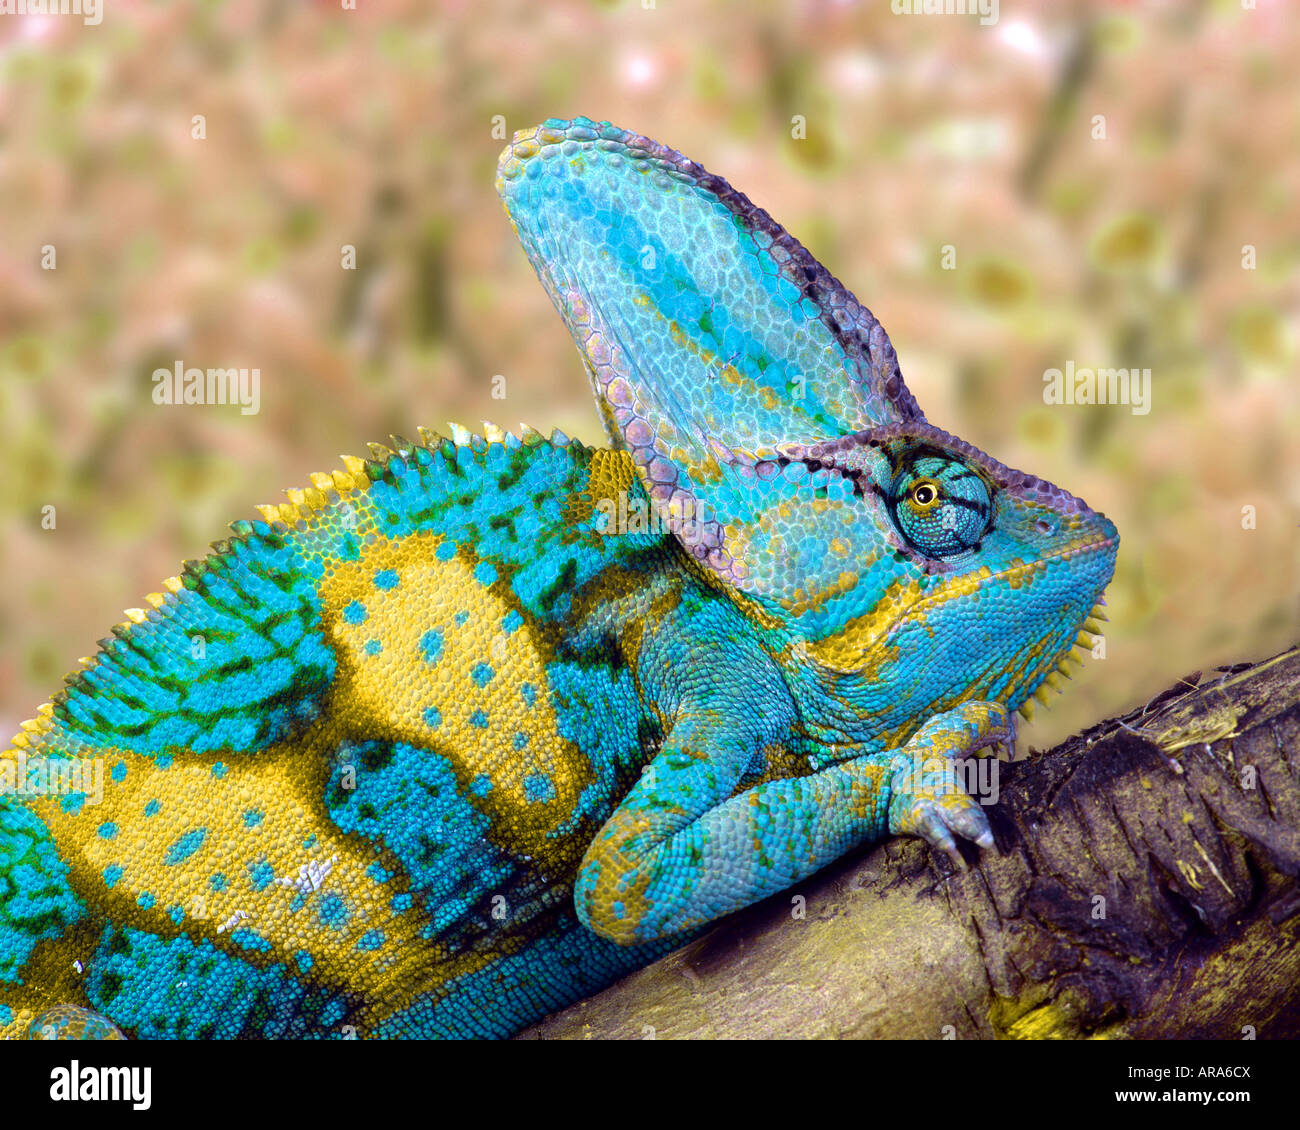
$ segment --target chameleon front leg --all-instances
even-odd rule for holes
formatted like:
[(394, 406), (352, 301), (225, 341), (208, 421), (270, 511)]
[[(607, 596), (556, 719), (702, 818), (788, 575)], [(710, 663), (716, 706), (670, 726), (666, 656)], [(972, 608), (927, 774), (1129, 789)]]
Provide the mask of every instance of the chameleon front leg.
[(825, 866), (853, 846), (891, 833), (916, 835), (956, 857), (954, 833), (987, 848), (994, 843), (988, 821), (978, 802), (960, 790), (951, 761), (1012, 735), (1006, 710), (996, 703), (968, 702), (929, 720), (901, 750), (858, 756), (806, 776), (765, 782), (736, 795), (731, 794), (756, 750), (738, 729), (729, 732), (716, 712), (680, 715), (655, 760), (593, 840), (583, 860), (574, 892), (578, 918), (598, 935), (628, 946), (667, 936), (718, 918), (785, 888)]

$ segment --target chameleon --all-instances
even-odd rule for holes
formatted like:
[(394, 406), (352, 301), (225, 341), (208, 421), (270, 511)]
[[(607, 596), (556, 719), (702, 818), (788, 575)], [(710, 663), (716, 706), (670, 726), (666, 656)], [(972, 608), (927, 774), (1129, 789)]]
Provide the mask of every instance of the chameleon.
[(499, 162), (496, 185), (515, 233), (579, 350), (610, 445), (488, 425), (378, 444), (241, 522), (120, 623), (0, 755), (0, 1029), (9, 1038), (491, 1038), (508, 1036), (680, 946), (719, 918), (798, 883), (855, 847), (893, 835), (918, 836), (955, 864), (995, 843), (984, 807), (959, 787), (961, 760), (1005, 745), (1095, 633), (1119, 545), (1115, 525), (1064, 489), (1009, 467), (924, 419), (879, 321), (763, 209), (678, 151), (606, 123), (577, 117), (517, 133)]

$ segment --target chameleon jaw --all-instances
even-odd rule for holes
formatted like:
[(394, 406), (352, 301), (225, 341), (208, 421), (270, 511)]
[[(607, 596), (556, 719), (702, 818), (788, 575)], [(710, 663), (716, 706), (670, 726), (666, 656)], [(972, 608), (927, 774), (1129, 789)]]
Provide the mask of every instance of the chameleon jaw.
[(1104, 595), (1093, 606), (1083, 624), (1077, 633), (1075, 643), (1061, 653), (1054, 668), (1041, 677), (1030, 694), (1015, 710), (1026, 722), (1032, 722), (1036, 711), (1034, 699), (1046, 709), (1051, 703), (1046, 687), (1063, 694), (1065, 689), (1062, 678), (1072, 679), (1071, 664), (1080, 669), (1084, 666), (1084, 656), (1089, 653), (1102, 633), (1101, 622), (1109, 619), (1103, 609)]

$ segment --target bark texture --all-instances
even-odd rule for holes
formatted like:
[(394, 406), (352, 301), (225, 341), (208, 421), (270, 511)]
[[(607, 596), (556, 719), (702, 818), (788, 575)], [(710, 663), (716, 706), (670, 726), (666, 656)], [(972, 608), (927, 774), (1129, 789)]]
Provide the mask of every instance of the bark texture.
[(845, 858), (797, 887), (733, 916), (690, 945), (522, 1033), (522, 1038), (1088, 1038), (1276, 1038), (1300, 1035), (1300, 647), (1268, 660), (1188, 676), (1130, 715), (1109, 720), (1032, 759), (999, 766), (1000, 798), (989, 810), (998, 847), (981, 853), (969, 847), (964, 873), (918, 841), (894, 839)]

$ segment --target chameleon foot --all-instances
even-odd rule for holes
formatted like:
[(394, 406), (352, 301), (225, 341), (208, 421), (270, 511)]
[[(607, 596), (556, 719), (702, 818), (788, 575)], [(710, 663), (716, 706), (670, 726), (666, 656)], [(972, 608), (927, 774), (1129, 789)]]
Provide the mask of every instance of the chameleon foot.
[(957, 848), (955, 834), (986, 848), (995, 844), (988, 818), (977, 800), (963, 792), (951, 765), (929, 772), (916, 773), (912, 765), (898, 769), (893, 779), (889, 816), (890, 832), (918, 836), (946, 854), (963, 870), (967, 864)]
[(965, 869), (965, 861), (958, 850), (955, 835), (987, 848), (994, 844), (991, 826), (981, 804), (962, 790), (953, 761), (1001, 741), (1014, 742), (1014, 728), (1004, 707), (997, 703), (971, 701), (929, 720), (895, 757), (888, 823), (891, 833), (917, 835), (948, 855), (959, 868)]

